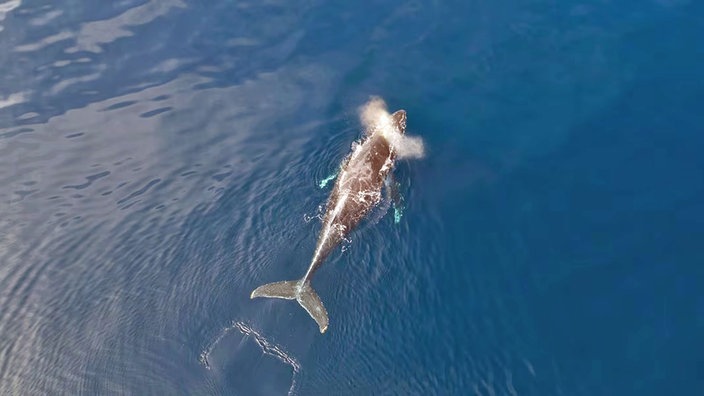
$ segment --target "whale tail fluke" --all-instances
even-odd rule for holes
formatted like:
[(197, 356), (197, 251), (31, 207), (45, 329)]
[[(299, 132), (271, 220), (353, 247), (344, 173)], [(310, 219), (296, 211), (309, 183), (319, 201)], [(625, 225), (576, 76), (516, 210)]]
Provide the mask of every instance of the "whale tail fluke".
[(255, 289), (251, 294), (251, 298), (264, 297), (286, 299), (290, 300), (292, 299), (296, 299), (296, 289), (298, 285), (298, 281), (284, 281), (280, 282), (276, 282), (263, 285)]
[(326, 332), (328, 325), (328, 317), (327, 312), (322, 302), (308, 280), (301, 280), (299, 281), (288, 281), (276, 282), (263, 285), (255, 289), (251, 294), (251, 298), (263, 297), (284, 299), (291, 300), (295, 299), (309, 314), (315, 320), (319, 327), (321, 333)]

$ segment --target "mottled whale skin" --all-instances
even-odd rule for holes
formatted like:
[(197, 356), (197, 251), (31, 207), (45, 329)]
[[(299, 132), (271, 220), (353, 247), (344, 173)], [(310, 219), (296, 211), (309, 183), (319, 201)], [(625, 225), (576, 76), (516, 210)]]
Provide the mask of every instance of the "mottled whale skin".
[(367, 134), (361, 142), (354, 145), (351, 153), (345, 158), (333, 189), (328, 199), (322, 227), (311, 263), (305, 275), (299, 280), (270, 283), (259, 287), (252, 292), (251, 298), (265, 297), (297, 300), (318, 324), (321, 334), (326, 331), (329, 323), (327, 312), (320, 299), (311, 286), (311, 278), (328, 256), (360, 222), (382, 200), (382, 190), (387, 176), (393, 168), (396, 155), (394, 147), (390, 142), (391, 134), (404, 134), (406, 127), (406, 111), (400, 110), (389, 116), (385, 115), (367, 130)]

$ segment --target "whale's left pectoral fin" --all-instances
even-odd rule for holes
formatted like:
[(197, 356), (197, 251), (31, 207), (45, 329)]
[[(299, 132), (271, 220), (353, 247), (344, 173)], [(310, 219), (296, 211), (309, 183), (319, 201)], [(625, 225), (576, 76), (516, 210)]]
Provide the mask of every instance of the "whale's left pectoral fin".
[(394, 209), (394, 222), (398, 224), (400, 221), (403, 214), (404, 206), (404, 201), (403, 197), (400, 192), (400, 183), (398, 183), (393, 175), (393, 173), (389, 173), (386, 180), (386, 189), (388, 196), (388, 198), (392, 201)]

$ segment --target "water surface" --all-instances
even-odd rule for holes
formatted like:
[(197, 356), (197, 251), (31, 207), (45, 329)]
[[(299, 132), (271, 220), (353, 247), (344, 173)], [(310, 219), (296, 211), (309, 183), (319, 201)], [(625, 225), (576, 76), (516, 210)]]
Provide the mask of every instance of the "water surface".
[[(634, 395), (697, 394), (704, 392), (704, 254), (703, 112), (704, 88), (704, 9), (699, 2), (683, 0), (632, 2), (525, 1), (293, 2), (154, 0), (103, 2), (10, 0), (0, 3), (0, 355), (0, 394), (26, 394), (421, 395)], [(330, 314), (330, 328), (323, 336), (301, 308), (287, 301), (249, 300), (251, 290), (262, 283), (301, 277), (309, 263), (321, 224), (314, 218), (331, 188), (319, 188), (361, 134), (356, 109), (372, 95), (384, 96), (391, 110), (407, 109), (409, 134), (423, 136), (428, 150), (423, 161), (400, 161), (396, 171), (408, 207), (399, 224), (381, 209), (316, 275), (314, 283)]]

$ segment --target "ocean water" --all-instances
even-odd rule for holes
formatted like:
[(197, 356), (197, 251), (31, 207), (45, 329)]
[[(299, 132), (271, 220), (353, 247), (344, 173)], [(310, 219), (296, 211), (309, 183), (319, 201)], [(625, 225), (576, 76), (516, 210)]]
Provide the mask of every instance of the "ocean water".
[[(704, 3), (690, 0), (586, 1), (513, 0), (373, 2), (182, 0), (0, 0), (0, 367), (0, 394), (11, 395), (704, 395)], [(309, 264), (321, 226), (317, 216), (331, 188), (318, 185), (332, 173), (362, 133), (357, 111), (373, 94), (385, 98), (390, 110), (407, 109), (409, 134), (425, 140), (425, 159), (399, 161), (395, 171), (407, 206), (398, 224), (389, 205), (382, 205), (320, 269), (312, 282), (330, 314), (330, 328), (322, 335), (303, 309), (291, 301), (249, 299), (250, 292), (262, 283), (301, 277)]]

